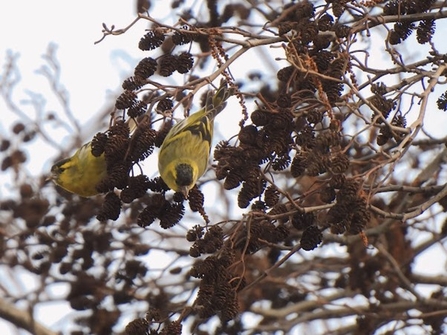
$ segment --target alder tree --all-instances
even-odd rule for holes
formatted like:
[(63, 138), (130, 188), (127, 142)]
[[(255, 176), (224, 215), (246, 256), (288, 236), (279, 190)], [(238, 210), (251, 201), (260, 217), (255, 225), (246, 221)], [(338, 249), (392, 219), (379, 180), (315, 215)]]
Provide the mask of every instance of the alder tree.
[[(441, 121), (447, 109), (447, 51), (442, 29), (446, 30), (447, 2), (434, 0), (308, 1), (208, 1), (191, 6), (189, 2), (171, 0), (172, 22), (157, 18), (152, 2), (138, 1), (138, 14), (126, 28), (104, 23), (100, 43), (139, 28), (136, 23), (147, 22), (139, 41), (125, 41), (145, 54), (122, 84), (114, 105), (109, 127), (93, 137), (93, 155), (106, 155), (107, 175), (96, 187), (101, 195), (85, 199), (45, 183), (45, 175), (38, 182), (16, 177), (27, 163), (27, 144), (38, 136), (51, 143), (36, 123), (17, 123), (1, 141), (2, 172), (11, 174), (16, 193), (0, 199), (0, 277), (18, 278), (25, 273), (35, 279), (36, 287), (31, 293), (19, 294), (8, 285), (1, 284), (0, 317), (34, 334), (56, 334), (34, 318), (35, 308), (52, 300), (67, 301), (74, 313), (67, 317), (67, 333), (74, 334), (392, 334), (443, 334), (447, 315), (447, 277), (445, 273), (447, 222), (446, 126)], [(205, 93), (218, 87), (222, 79), (235, 91), (215, 125), (235, 129), (232, 135), (214, 139), (209, 169), (186, 198), (169, 190), (154, 168), (148, 173), (143, 162), (154, 156), (177, 118), (182, 118), (202, 106)], [(1, 77), (1, 95), (12, 113), (21, 112), (14, 102), (11, 78), (17, 64), (10, 57)], [(52, 286), (66, 284), (68, 294), (55, 298), (48, 293)], [(440, 272), (425, 271), (423, 266), (431, 261)], [(129, 131), (128, 118), (139, 123), (135, 131)], [(53, 195), (42, 192), (44, 185)], [(54, 95), (60, 94), (55, 84)]]

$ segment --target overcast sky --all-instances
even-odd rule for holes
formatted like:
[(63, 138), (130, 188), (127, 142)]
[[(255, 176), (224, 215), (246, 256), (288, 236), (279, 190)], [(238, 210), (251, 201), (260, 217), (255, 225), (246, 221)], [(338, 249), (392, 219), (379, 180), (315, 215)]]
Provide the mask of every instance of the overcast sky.
[[(25, 0), (23, 1), (0, 1), (0, 29), (1, 33), (0, 54), (1, 74), (6, 63), (6, 54), (11, 53), (19, 55), (18, 65), (20, 69), (21, 81), (15, 92), (14, 98), (18, 102), (29, 98), (27, 90), (43, 93), (46, 100), (46, 111), (61, 112), (61, 107), (49, 92), (47, 81), (35, 72), (45, 63), (41, 56), (47, 52), (48, 45), (52, 44), (57, 47), (56, 55), (61, 65), (61, 81), (69, 93), (70, 105), (75, 116), (84, 124), (111, 99), (113, 93), (120, 85), (122, 80), (129, 72), (141, 53), (137, 47), (139, 39), (143, 34), (147, 23), (141, 22), (125, 35), (106, 39), (100, 44), (93, 44), (102, 37), (102, 22), (121, 28), (129, 24), (135, 17), (134, 1), (113, 1), (97, 0), (93, 1)], [(49, 304), (44, 308), (36, 311), (38, 320), (54, 330), (64, 329), (64, 321), (60, 317), (71, 310), (67, 304)], [(30, 158), (36, 168), (36, 175), (49, 168), (52, 159), (58, 151), (49, 149), (37, 140), (38, 148)], [(11, 124), (17, 120), (17, 116), (8, 111), (0, 100), (0, 112), (2, 116), (0, 123), (0, 138), (8, 135)], [(4, 321), (0, 320), (0, 335), (17, 334)], [(62, 146), (69, 146), (70, 135), (66, 132), (60, 132), (58, 140)], [(30, 279), (23, 275), (23, 283), (15, 283), (17, 291), (23, 288), (32, 289)], [(35, 112), (30, 106), (20, 105), (30, 118), (34, 118)], [(0, 177), (1, 188), (0, 197), (4, 196), (8, 186)]]
[[(114, 98), (113, 94), (122, 81), (132, 70), (136, 62), (145, 55), (137, 46), (146, 26), (146, 22), (140, 22), (124, 35), (115, 37), (111, 36), (98, 44), (93, 43), (102, 37), (102, 22), (120, 28), (127, 26), (136, 17), (134, 1), (106, 0), (87, 1), (39, 0), (24, 0), (20, 1), (0, 1), (0, 29), (1, 33), (0, 56), (0, 67), (4, 66), (7, 53), (19, 54), (18, 65), (20, 69), (22, 80), (16, 92), (17, 101), (28, 98), (26, 90), (38, 92), (49, 92), (47, 82), (43, 77), (34, 72), (44, 64), (41, 55), (46, 53), (48, 47), (51, 43), (57, 46), (56, 54), (62, 69), (61, 81), (70, 94), (70, 105), (74, 114), (83, 124), (91, 119), (98, 110)], [(446, 113), (433, 110), (433, 126), (427, 125), (438, 137), (445, 136)], [(0, 123), (0, 136), (5, 136), (12, 122), (18, 119), (15, 115), (8, 113), (2, 101), (0, 101), (0, 112), (2, 116)], [(63, 323), (53, 311), (51, 315), (55, 317), (49, 320), (47, 312), (45, 319), (41, 318), (42, 314), (37, 314), (38, 320), (54, 330), (63, 328)], [(34, 155), (39, 172), (49, 168), (52, 153)], [(12, 334), (11, 329), (0, 319), (0, 334), (6, 335)], [(47, 110), (61, 111), (60, 106), (56, 101), (48, 100)], [(169, 15), (169, 8), (163, 8), (163, 1), (158, 1), (158, 5), (161, 10), (159, 18)], [(60, 144), (68, 146), (69, 135), (61, 133)], [(24, 105), (24, 110), (33, 118), (33, 109)], [(58, 305), (55, 310), (68, 311)], [(86, 133), (85, 136), (87, 140), (92, 134)], [(93, 133), (99, 129), (92, 129)]]

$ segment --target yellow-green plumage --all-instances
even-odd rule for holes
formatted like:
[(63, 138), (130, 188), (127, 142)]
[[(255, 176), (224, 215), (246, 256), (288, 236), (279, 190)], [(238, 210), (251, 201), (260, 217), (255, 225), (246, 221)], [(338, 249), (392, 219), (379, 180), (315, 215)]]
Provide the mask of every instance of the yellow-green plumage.
[[(91, 151), (91, 142), (88, 142), (78, 149), (72, 157), (64, 159), (54, 164), (51, 169), (51, 175), (50, 179), (58, 185), (69, 192), (77, 194), (83, 197), (90, 197), (98, 194), (96, 187), (107, 175), (107, 164), (104, 154), (98, 157), (94, 156)], [(137, 121), (130, 117), (126, 122), (131, 133), (137, 128)]]
[[(188, 192), (205, 172), (207, 168), (213, 133), (213, 126), (214, 118), (225, 106), (225, 102), (231, 94), (231, 90), (224, 83), (207, 103), (205, 107), (174, 126), (167, 135), (161, 147), (158, 166), (162, 178), (171, 189), (182, 192), (187, 197)], [(91, 152), (91, 141), (81, 147), (72, 157), (62, 160), (53, 165), (51, 171), (52, 175), (50, 179), (66, 190), (84, 197), (88, 197), (98, 194), (96, 187), (107, 175), (107, 168), (104, 154), (98, 157), (93, 156)], [(128, 121), (130, 132), (134, 131), (138, 125), (131, 117)]]
[(207, 102), (206, 106), (202, 109), (183, 120), (174, 126), (167, 135), (160, 149), (158, 166), (160, 174), (164, 182), (173, 190), (177, 192), (181, 192), (187, 197), (189, 191), (206, 171), (208, 164), (210, 150), (213, 133), (214, 117), (223, 110), (225, 106), (225, 102), (231, 94), (231, 90), (223, 83), (211, 100)]
[(84, 197), (89, 197), (97, 194), (96, 185), (105, 178), (107, 171), (106, 163), (104, 155), (97, 157), (93, 156), (91, 152), (91, 141), (81, 147), (72, 157), (57, 162), (51, 169), (52, 175), (52, 180), (58, 185), (68, 191)]

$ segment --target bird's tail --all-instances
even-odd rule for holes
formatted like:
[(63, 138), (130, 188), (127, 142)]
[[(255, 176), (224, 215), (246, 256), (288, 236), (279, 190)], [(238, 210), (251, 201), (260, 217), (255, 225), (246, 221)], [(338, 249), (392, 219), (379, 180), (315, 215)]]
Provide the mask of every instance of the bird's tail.
[(214, 95), (209, 95), (207, 99), (206, 107), (207, 115), (213, 119), (218, 114), (225, 108), (227, 99), (234, 94), (234, 89), (229, 87), (226, 81), (223, 79), (220, 86)]
[(128, 125), (130, 132), (131, 135), (136, 129), (138, 125), (138, 124), (135, 119), (136, 118), (130, 117), (129, 117), (126, 122)]

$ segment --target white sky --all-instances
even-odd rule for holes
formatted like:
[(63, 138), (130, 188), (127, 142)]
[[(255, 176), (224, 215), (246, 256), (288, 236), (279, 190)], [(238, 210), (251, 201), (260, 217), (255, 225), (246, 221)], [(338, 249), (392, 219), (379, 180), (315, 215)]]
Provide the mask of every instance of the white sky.
[[(42, 1), (13, 1), (0, 3), (0, 29), (10, 34), (2, 33), (2, 42), (0, 48), (1, 56), (8, 50), (20, 53), (20, 66), (23, 76), (26, 80), (25, 84), (27, 88), (38, 79), (34, 78), (33, 71), (42, 65), (41, 55), (45, 53), (49, 43), (55, 43), (58, 47), (57, 55), (62, 65), (62, 81), (70, 93), (73, 110), (78, 113), (82, 110), (95, 110), (99, 108), (101, 99), (105, 99), (104, 88), (114, 90), (120, 83), (120, 76), (123, 70), (113, 54), (113, 50), (123, 48), (123, 43), (134, 42), (129, 46), (128, 51), (137, 50), (138, 40), (121, 36), (114, 38), (108, 38), (100, 44), (94, 44), (102, 35), (102, 22), (120, 27), (129, 23), (135, 15), (133, 1), (107, 1), (103, 0), (70, 2), (66, 1), (44, 0)], [(128, 34), (141, 36), (141, 31), (145, 29), (142, 22)]]
[[(141, 21), (125, 35), (105, 39), (101, 44), (93, 44), (102, 37), (102, 22), (110, 26), (123, 27), (130, 23), (135, 16), (134, 1), (107, 1), (103, 0), (87, 1), (68, 1), (44, 0), (42, 1), (22, 1), (0, 2), (0, 27), (2, 32), (2, 42), (0, 46), (0, 63), (4, 65), (4, 54), (9, 50), (20, 53), (19, 65), (23, 79), (21, 87), (38, 92), (47, 85), (46, 80), (33, 72), (44, 64), (41, 55), (46, 53), (48, 45), (52, 43), (57, 45), (56, 55), (60, 62), (62, 70), (61, 80), (70, 94), (70, 104), (74, 114), (81, 120), (89, 119), (106, 102), (112, 99), (106, 94), (107, 90), (114, 90), (119, 87), (124, 77), (129, 73), (141, 52), (137, 47), (139, 39), (144, 33), (145, 23)], [(61, 107), (50, 103), (48, 107), (56, 109)], [(19, 89), (17, 93), (23, 94)]]
[[(147, 21), (140, 21), (124, 35), (108, 37), (99, 44), (93, 44), (102, 37), (102, 23), (119, 28), (124, 28), (136, 18), (135, 1), (113, 1), (97, 0), (93, 1), (27, 0), (23, 1), (0, 1), (0, 27), (2, 34), (0, 49), (0, 68), (5, 66), (7, 53), (19, 54), (18, 67), (20, 71), (21, 80), (14, 92), (14, 101), (21, 101), (20, 108), (34, 121), (37, 114), (31, 105), (22, 103), (30, 98), (28, 91), (41, 94), (45, 100), (44, 113), (52, 112), (63, 120), (67, 121), (63, 108), (49, 88), (47, 79), (35, 71), (47, 64), (42, 57), (46, 53), (50, 44), (56, 46), (56, 57), (60, 63), (61, 71), (60, 81), (69, 94), (69, 105), (74, 116), (80, 122), (82, 142), (86, 142), (97, 132), (106, 128), (108, 117), (104, 118), (105, 124), (98, 123), (98, 118), (104, 107), (113, 104), (123, 80), (131, 74), (136, 63), (149, 54), (138, 49), (138, 43), (148, 25)], [(33, 166), (32, 174), (37, 175), (48, 172), (58, 151), (38, 139), (31, 144), (27, 144), (26, 149), (45, 154), (29, 155), (29, 161)], [(61, 148), (68, 150), (72, 149), (74, 128), (66, 129), (47, 123), (45, 129), (47, 133)], [(0, 106), (3, 116), (0, 122), (0, 138), (9, 136), (12, 124), (20, 120), (18, 116), (8, 111), (1, 99)], [(0, 197), (12, 186), (0, 174)], [(169, 14), (169, 8), (163, 8), (163, 2), (159, 0), (157, 10), (162, 17)]]
[[(130, 31), (122, 36), (107, 38), (100, 44), (93, 44), (102, 37), (102, 23), (122, 28), (131, 22), (135, 16), (135, 1), (99, 0), (92, 1), (30, 0), (23, 1), (0, 1), (0, 29), (1, 33), (0, 54), (0, 67), (4, 68), (7, 52), (20, 53), (18, 63), (22, 79), (15, 93), (16, 101), (29, 98), (25, 90), (43, 93), (49, 92), (46, 79), (34, 72), (44, 64), (41, 54), (45, 54), (50, 43), (57, 45), (56, 54), (62, 69), (61, 82), (69, 93), (70, 105), (75, 116), (84, 124), (109, 101), (114, 99), (112, 94), (130, 72), (141, 52), (137, 46), (146, 26), (146, 22), (140, 22)], [(37, 311), (38, 320), (53, 329), (64, 329), (64, 321), (57, 316), (70, 311), (69, 306), (48, 304), (46, 309)], [(37, 165), (37, 174), (48, 169), (57, 150), (49, 151), (47, 147), (42, 147), (29, 158)], [(0, 139), (9, 133), (11, 124), (18, 118), (9, 112), (0, 101), (0, 112), (2, 116), (0, 123)], [(0, 335), (18, 334), (6, 322), (0, 320)], [(57, 101), (49, 100), (45, 108), (59, 114), (62, 110)], [(69, 147), (69, 133), (60, 131), (60, 140), (61, 146)], [(22, 106), (31, 119), (35, 117), (35, 111), (29, 106)], [(84, 135), (86, 139), (99, 129), (97, 124)], [(17, 283), (17, 287), (31, 287), (24, 275), (22, 279), (29, 284)], [(7, 188), (2, 179), (0, 174), (0, 184)], [(0, 196), (4, 196), (4, 190), (0, 189)]]
[[(141, 21), (125, 34), (120, 36), (109, 36), (99, 44), (93, 44), (102, 37), (102, 23), (119, 28), (127, 26), (136, 17), (134, 1), (109, 0), (79, 1), (47, 0), (24, 0), (20, 1), (0, 1), (0, 29), (1, 33), (0, 54), (0, 66), (4, 67), (6, 52), (20, 53), (18, 64), (21, 72), (22, 80), (16, 92), (18, 100), (27, 98), (26, 89), (36, 92), (47, 92), (47, 81), (34, 72), (44, 64), (41, 55), (45, 53), (50, 42), (57, 45), (57, 54), (62, 70), (61, 81), (70, 94), (70, 105), (74, 114), (83, 124), (92, 118), (102, 107), (115, 98), (114, 94), (116, 89), (129, 74), (138, 60), (148, 55), (137, 48), (138, 42), (143, 34), (147, 22)], [(0, 100), (0, 112), (2, 116), (0, 123), (0, 138), (5, 135), (5, 131), (9, 131), (10, 125), (17, 117), (5, 112), (5, 107)], [(48, 170), (53, 156), (43, 148), (44, 154), (32, 156), (38, 167), (38, 172)], [(445, 136), (446, 113), (435, 110), (436, 121), (433, 128), (437, 136)], [(11, 328), (0, 320), (0, 334), (7, 335), (12, 334)], [(47, 109), (60, 113), (62, 108), (54, 101), (48, 101)], [(60, 133), (60, 146), (70, 146), (68, 133)], [(158, 1), (157, 5), (162, 12), (158, 18), (169, 15), (169, 8), (163, 8), (163, 1)], [(84, 136), (88, 140), (100, 127), (86, 128)], [(51, 328), (56, 325), (57, 330), (63, 325), (47, 319), (45, 324)], [(24, 107), (31, 119), (35, 115), (32, 108)], [(3, 191), (0, 186), (0, 198)], [(0, 185), (2, 181), (0, 174)]]

